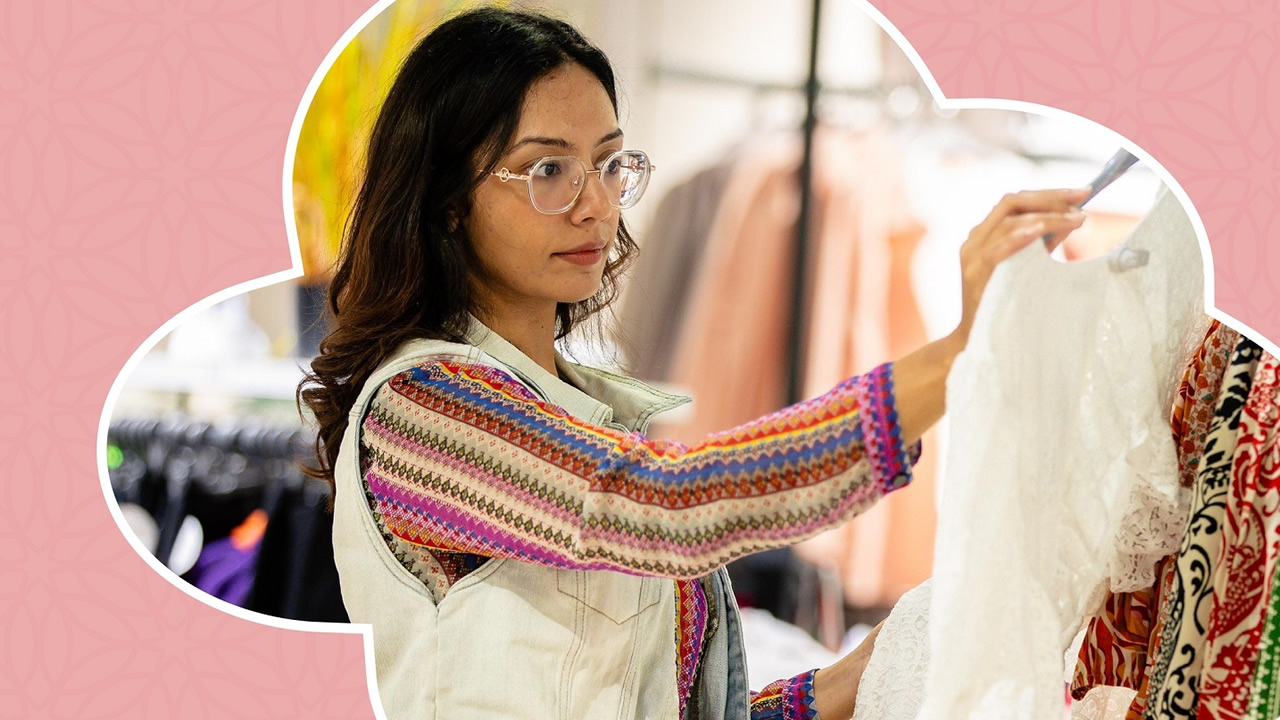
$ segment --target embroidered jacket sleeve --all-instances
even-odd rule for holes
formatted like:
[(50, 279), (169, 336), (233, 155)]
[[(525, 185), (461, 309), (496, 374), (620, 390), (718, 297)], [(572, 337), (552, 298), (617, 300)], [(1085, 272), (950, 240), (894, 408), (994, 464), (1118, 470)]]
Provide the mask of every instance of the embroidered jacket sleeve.
[(588, 424), (541, 400), (508, 374), (489, 366), (434, 362), (401, 373), (379, 388), (362, 424), (364, 471), (374, 510), (385, 528), (404, 541), (434, 549), (516, 559), (562, 568), (603, 569), (677, 578), (699, 577), (735, 558), (764, 549), (788, 545), (848, 519), (886, 493), (908, 483), (920, 443), (904, 448), (896, 418), (890, 364), (847, 380), (824, 395), (710, 437), (696, 447)]
[(813, 684), (816, 668), (788, 679), (772, 682), (760, 691), (751, 693), (750, 710), (750, 720), (819, 720), (819, 716), (814, 705)]

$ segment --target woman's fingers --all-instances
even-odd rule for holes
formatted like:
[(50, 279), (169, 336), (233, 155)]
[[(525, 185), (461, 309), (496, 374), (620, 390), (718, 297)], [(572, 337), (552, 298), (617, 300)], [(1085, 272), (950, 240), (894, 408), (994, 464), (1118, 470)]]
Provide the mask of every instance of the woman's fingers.
[(975, 233), (969, 244), (973, 253), (968, 263), (962, 258), (967, 274), (985, 278), (996, 266), (1034, 241), (1047, 236), (1059, 242), (1071, 232), (1081, 226), (1085, 220), (1085, 215), (1075, 209), (1062, 212), (1032, 212), (1004, 217), (990, 232), (983, 235)]
[(1082, 212), (1074, 210), (1063, 212), (1037, 212), (1005, 217), (993, 234), (991, 263), (997, 264), (1025, 247), (1034, 240), (1048, 236), (1050, 251), (1070, 233), (1081, 226), (1086, 218)]
[(1008, 217), (1031, 213), (1064, 213), (1078, 209), (1078, 205), (1083, 202), (1088, 195), (1088, 188), (1064, 189), (1029, 191), (1007, 194), (1000, 200), (988, 215), (974, 230), (975, 235), (986, 235), (994, 231), (999, 224)]
[(1045, 242), (1046, 244), (1046, 250), (1051, 253), (1070, 236), (1071, 230), (1066, 230), (1050, 234)]

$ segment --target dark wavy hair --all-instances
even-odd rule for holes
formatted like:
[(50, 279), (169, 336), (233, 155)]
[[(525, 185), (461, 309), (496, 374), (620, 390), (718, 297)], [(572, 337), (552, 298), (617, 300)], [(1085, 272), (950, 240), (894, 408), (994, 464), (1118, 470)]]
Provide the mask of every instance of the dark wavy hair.
[[(484, 8), (453, 16), (424, 37), (406, 58), (378, 114), (369, 142), (364, 175), (352, 208), (327, 299), (334, 321), (296, 394), (300, 411), (305, 402), (319, 426), (315, 445), (318, 467), (303, 467), (307, 475), (327, 481), (333, 498), (335, 461), (354, 401), (374, 369), (406, 339), (425, 338), (463, 342), (473, 301), (467, 274), (474, 257), (462, 220), (470, 211), (474, 191), (495, 167), (516, 133), (524, 100), (531, 85), (559, 67), (575, 62), (597, 76), (617, 114), (618, 106), (613, 70), (606, 56), (568, 23), (534, 12)], [(582, 321), (606, 307), (617, 297), (619, 277), (636, 253), (636, 245), (623, 223), (619, 222), (617, 242), (605, 266), (601, 290), (585, 301), (557, 306), (556, 339), (563, 337)]]

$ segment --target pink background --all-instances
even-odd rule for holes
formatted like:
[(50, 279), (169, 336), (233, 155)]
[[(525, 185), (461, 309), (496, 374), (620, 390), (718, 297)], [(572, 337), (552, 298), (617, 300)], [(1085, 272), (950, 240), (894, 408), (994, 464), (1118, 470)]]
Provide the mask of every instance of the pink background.
[[(360, 636), (285, 631), (242, 621), (201, 604), (156, 575), (121, 537), (106, 507), (97, 471), (96, 431), (107, 392), (123, 364), (147, 336), (184, 307), (222, 288), (289, 267), (280, 185), (286, 141), (297, 104), (317, 65), (370, 0), (229, 1), (224, 2), (12, 0), (0, 4), (0, 352), (2, 493), (0, 509), (0, 718), (371, 718)], [(947, 95), (1024, 99), (1077, 112), (1127, 135), (1164, 163), (1192, 197), (1205, 223), (1214, 253), (1217, 306), (1274, 341), (1280, 338), (1280, 286), (1269, 271), (1280, 270), (1280, 244), (1274, 236), (1280, 179), (1280, 105), (1278, 61), (1280, 12), (1271, 0), (1179, 1), (1040, 0), (1035, 11), (1016, 9), (1012, 0), (880, 1), (875, 3), (914, 44)]]

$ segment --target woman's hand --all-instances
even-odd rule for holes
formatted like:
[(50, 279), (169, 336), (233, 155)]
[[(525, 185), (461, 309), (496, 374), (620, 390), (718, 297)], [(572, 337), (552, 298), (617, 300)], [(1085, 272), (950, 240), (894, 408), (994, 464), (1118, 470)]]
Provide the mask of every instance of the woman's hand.
[(1027, 191), (1005, 195), (983, 221), (971, 231), (961, 250), (961, 261), (963, 296), (961, 322), (953, 333), (957, 349), (962, 349), (967, 343), (977, 309), (990, 277), (998, 264), (1039, 238), (1049, 236), (1048, 248), (1050, 252), (1085, 221), (1085, 216), (1077, 207), (1088, 196), (1088, 188), (1067, 190)]
[(831, 666), (821, 669), (815, 674), (813, 683), (814, 705), (820, 718), (851, 718), (854, 711), (861, 678), (873, 651), (875, 640), (884, 623), (880, 622), (854, 650)]
[(945, 414), (946, 381), (954, 360), (966, 346), (978, 307), (992, 273), (998, 264), (1040, 237), (1048, 235), (1050, 251), (1084, 222), (1084, 215), (1077, 209), (1087, 196), (1088, 189), (1021, 192), (1005, 196), (979, 225), (972, 230), (961, 249), (963, 299), (961, 323), (950, 335), (930, 343), (895, 362), (893, 377), (899, 426), (904, 444), (913, 443)]

